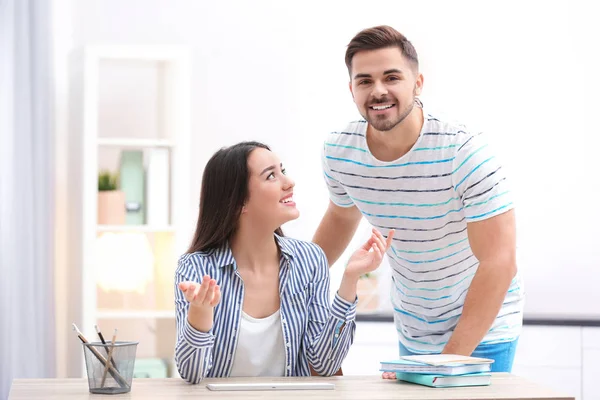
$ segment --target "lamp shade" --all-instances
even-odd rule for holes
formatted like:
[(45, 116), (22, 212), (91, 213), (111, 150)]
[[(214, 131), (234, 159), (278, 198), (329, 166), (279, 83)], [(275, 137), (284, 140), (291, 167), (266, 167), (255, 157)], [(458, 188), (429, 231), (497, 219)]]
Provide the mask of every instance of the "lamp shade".
[(94, 267), (97, 285), (106, 291), (118, 291), (143, 293), (147, 284), (153, 280), (154, 259), (152, 249), (145, 234), (128, 232), (119, 233), (107, 232), (99, 236), (95, 242)]

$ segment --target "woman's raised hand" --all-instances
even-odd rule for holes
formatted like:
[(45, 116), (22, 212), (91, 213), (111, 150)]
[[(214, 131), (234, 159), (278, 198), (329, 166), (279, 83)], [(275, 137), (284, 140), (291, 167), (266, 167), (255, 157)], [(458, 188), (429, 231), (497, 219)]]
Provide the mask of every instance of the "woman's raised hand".
[(395, 231), (390, 229), (387, 240), (383, 236), (379, 231), (373, 228), (371, 238), (359, 249), (352, 255), (347, 264), (345, 272), (358, 277), (366, 273), (371, 272), (378, 268), (382, 260), (385, 253), (391, 245)]
[(219, 286), (216, 284), (216, 280), (212, 279), (207, 275), (205, 275), (200, 283), (188, 281), (179, 283), (179, 288), (184, 294), (186, 299), (190, 304), (190, 306), (206, 309), (209, 308), (214, 308), (220, 302), (221, 294)]

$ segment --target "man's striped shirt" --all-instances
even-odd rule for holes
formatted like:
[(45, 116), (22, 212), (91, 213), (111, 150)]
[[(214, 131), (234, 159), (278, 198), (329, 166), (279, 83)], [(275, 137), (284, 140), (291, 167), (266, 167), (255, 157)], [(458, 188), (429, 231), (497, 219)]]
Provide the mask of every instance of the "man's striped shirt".
[[(353, 340), (355, 328), (356, 301), (350, 304), (336, 294), (332, 304), (329, 299), (330, 278), (327, 260), (321, 248), (315, 244), (274, 235), (281, 252), (279, 278), (280, 312), (285, 348), (286, 367), (284, 376), (310, 376), (309, 363), (319, 375), (332, 375), (339, 370)], [(177, 329), (177, 336), (175, 356), (179, 373), (187, 382), (198, 383), (205, 377), (226, 377), (230, 375), (238, 338), (244, 294), (244, 286), (229, 246), (209, 251), (186, 254), (180, 258), (175, 276), (175, 298)], [(220, 303), (215, 307), (213, 328), (207, 334), (194, 329), (187, 320), (189, 304), (178, 287), (179, 282), (189, 281), (200, 282), (204, 275), (214, 278), (220, 286), (222, 295)]]
[[(385, 235), (393, 228), (396, 232), (388, 256), (392, 270), (391, 298), (400, 342), (411, 351), (417, 353), (440, 352), (449, 338), (459, 319), (470, 283), (478, 268), (478, 261), (472, 253), (467, 236), (467, 224), (496, 216), (514, 207), (507, 178), (502, 167), (482, 134), (469, 133), (464, 126), (443, 122), (424, 112), (424, 123), (419, 138), (411, 150), (399, 159), (389, 162), (380, 161), (370, 153), (366, 139), (367, 122), (363, 120), (352, 122), (344, 130), (330, 133), (325, 140), (322, 159), (325, 178), (332, 202), (342, 207), (356, 206), (367, 220)], [(511, 284), (499, 314), (482, 343), (493, 343), (513, 340), (519, 335), (522, 323), (523, 287), (518, 272)]]

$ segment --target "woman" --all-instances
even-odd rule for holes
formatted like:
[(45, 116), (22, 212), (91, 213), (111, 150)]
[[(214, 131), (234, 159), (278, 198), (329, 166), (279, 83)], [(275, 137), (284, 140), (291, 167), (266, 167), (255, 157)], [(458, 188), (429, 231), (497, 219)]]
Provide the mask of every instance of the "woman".
[(326, 257), (318, 245), (284, 237), (279, 226), (298, 217), (299, 213), (293, 200), (294, 182), (287, 176), (278, 158), (266, 145), (255, 142), (243, 142), (216, 152), (208, 162), (203, 175), (198, 223), (191, 247), (180, 259), (175, 278), (176, 284), (177, 333), (176, 358), (179, 374), (190, 383), (198, 383), (205, 377), (250, 376), (309, 376), (311, 367), (320, 375), (331, 376), (338, 370), (349, 349), (355, 331), (356, 287), (359, 276), (377, 268), (394, 235), (389, 235), (387, 242), (376, 230), (367, 243), (350, 257), (339, 289), (331, 305), (329, 299), (329, 272)]

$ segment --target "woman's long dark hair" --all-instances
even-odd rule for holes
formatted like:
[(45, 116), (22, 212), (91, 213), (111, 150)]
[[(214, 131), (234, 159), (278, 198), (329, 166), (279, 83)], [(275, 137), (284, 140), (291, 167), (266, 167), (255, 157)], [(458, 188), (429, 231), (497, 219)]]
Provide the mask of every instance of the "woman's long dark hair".
[[(257, 148), (270, 149), (267, 145), (253, 141), (240, 143), (221, 149), (214, 154), (208, 162), (204, 170), (200, 197), (199, 214), (195, 234), (188, 252), (190, 253), (218, 248), (226, 244), (238, 228), (239, 220), (244, 204), (248, 197), (249, 192), (248, 185), (250, 174), (248, 166), (248, 158), (251, 152)], [(278, 235), (283, 236), (281, 228), (274, 230)]]

